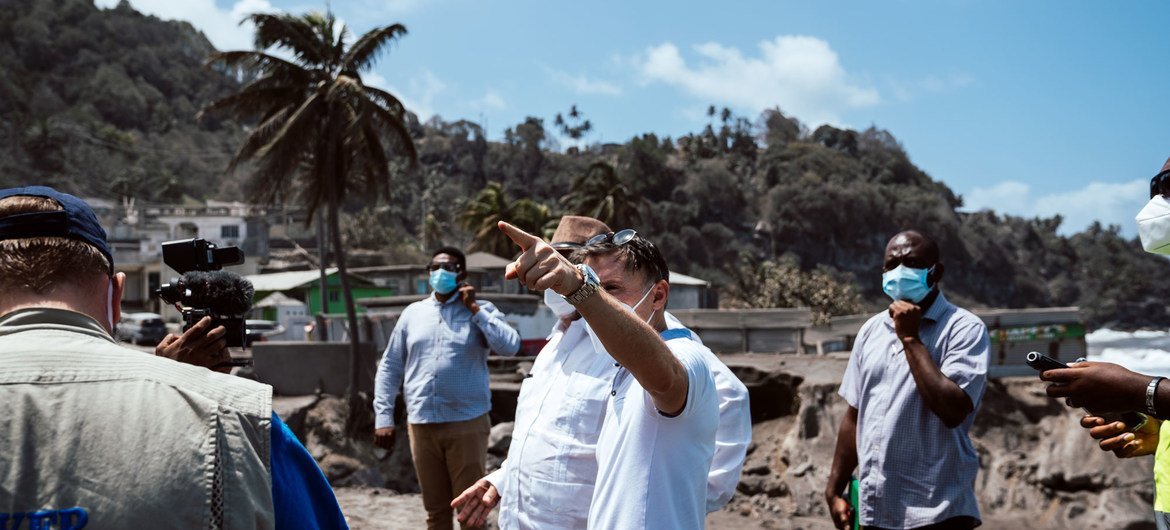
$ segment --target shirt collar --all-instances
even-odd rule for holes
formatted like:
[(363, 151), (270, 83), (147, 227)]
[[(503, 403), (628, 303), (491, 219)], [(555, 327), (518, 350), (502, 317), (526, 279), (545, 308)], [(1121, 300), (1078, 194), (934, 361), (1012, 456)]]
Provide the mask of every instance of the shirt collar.
[(926, 311), (923, 316), (923, 320), (928, 320), (933, 322), (937, 322), (943, 318), (952, 306), (940, 290), (937, 297), (934, 302)]
[[(953, 305), (946, 298), (940, 289), (934, 302), (925, 312), (922, 317), (922, 321), (938, 322), (945, 316)], [(883, 313), (885, 315), (884, 320), (888, 327), (893, 327), (893, 320), (888, 311)]]
[(433, 303), (440, 306), (449, 304), (460, 299), (453, 292), (452, 295), (446, 302), (441, 302), (437, 299), (436, 292), (432, 291), (429, 297)]
[(11, 312), (0, 318), (0, 333), (15, 332), (24, 329), (51, 327), (61, 327), (74, 328), (78, 331), (104, 338), (111, 342), (115, 342), (107, 331), (95, 320), (89, 316), (75, 311), (53, 308), (29, 308)]

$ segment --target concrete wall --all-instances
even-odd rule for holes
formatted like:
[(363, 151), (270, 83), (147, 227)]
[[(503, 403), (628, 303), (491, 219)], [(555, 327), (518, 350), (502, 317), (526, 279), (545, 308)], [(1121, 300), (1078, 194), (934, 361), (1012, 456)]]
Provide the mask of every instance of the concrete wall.
[[(350, 372), (348, 343), (262, 342), (253, 345), (252, 352), (254, 365), (253, 370), (259, 381), (272, 385), (275, 393), (283, 395), (300, 395), (313, 394), (319, 388), (328, 394), (343, 396), (347, 388)], [(361, 343), (359, 353), (359, 390), (372, 392), (379, 354), (372, 343)]]
[(746, 309), (728, 310), (700, 309), (671, 311), (682, 323), (700, 335), (705, 345), (717, 353), (806, 353), (803, 337), (805, 329), (811, 325), (811, 312), (807, 309)]
[(704, 308), (704, 287), (689, 285), (671, 285), (667, 308), (668, 310), (673, 311), (685, 309), (695, 309)]

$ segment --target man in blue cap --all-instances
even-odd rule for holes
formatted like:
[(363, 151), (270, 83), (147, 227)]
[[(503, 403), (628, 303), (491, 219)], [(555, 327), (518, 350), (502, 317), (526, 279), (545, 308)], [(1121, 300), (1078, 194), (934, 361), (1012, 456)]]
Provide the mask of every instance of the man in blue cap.
[(119, 317), (125, 274), (116, 272), (105, 234), (90, 207), (76, 197), (42, 186), (0, 190), (0, 402), (6, 405), (0, 420), (0, 513), (0, 526), (20, 527), (27, 518), (30, 528), (133, 528), (157, 526), (161, 520), (174, 527), (213, 528), (347, 527), (331, 490), (312, 458), (270, 408), (272, 390), (269, 386), (122, 347), (110, 336)]

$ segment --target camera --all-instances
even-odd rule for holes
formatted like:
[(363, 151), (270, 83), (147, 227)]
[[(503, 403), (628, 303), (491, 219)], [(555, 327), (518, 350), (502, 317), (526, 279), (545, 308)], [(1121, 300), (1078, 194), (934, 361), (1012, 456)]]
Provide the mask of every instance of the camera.
[(251, 309), (254, 290), (252, 284), (238, 274), (221, 270), (224, 265), (236, 265), (244, 262), (243, 252), (237, 247), (218, 248), (215, 244), (199, 238), (163, 242), (162, 246), (163, 262), (183, 276), (159, 287), (155, 294), (166, 303), (176, 305), (182, 313), (185, 332), (207, 315), (212, 318), (212, 328), (223, 325), (226, 330), (226, 339), (228, 347), (243, 347), (245, 343), (245, 314)]

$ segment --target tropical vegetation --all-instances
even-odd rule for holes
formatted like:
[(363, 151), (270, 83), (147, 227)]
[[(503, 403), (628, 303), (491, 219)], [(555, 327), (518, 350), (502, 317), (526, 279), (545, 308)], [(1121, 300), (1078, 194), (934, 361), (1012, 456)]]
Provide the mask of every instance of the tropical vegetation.
[[(712, 107), (705, 125), (676, 138), (647, 133), (614, 143), (589, 143), (588, 108), (564, 102), (571, 112), (554, 117), (529, 116), (491, 138), (480, 124), (460, 119), (419, 119), (406, 109), (401, 123), (418, 151), (419, 171), (390, 163), (389, 183), (376, 194), (365, 194), (365, 180), (349, 180), (345, 195), (337, 195), (338, 255), (364, 252), (390, 263), (421, 263), (429, 247), (479, 245), (493, 216), (516, 216), (512, 203), (525, 201), (546, 207), (551, 221), (565, 213), (597, 213), (617, 228), (630, 226), (659, 244), (673, 270), (711, 281), (723, 305), (822, 304), (825, 315), (854, 310), (852, 292), (865, 312), (886, 304), (879, 283), (882, 250), (890, 235), (904, 228), (922, 229), (939, 241), (948, 270), (943, 284), (950, 298), (969, 307), (1080, 306), (1090, 327), (1170, 327), (1170, 262), (1143, 252), (1136, 240), (1115, 226), (1064, 227), (1061, 217), (1025, 218), (965, 208), (962, 197), (915, 165), (893, 133), (874, 127), (858, 131), (823, 125), (812, 129), (776, 108), (751, 117)], [(226, 113), (195, 120), (196, 110), (263, 78), (263, 71), (249, 75), (221, 64), (210, 71), (200, 66), (214, 50), (190, 25), (143, 16), (124, 4), (102, 11), (86, 0), (10, 0), (0, 26), (0, 185), (43, 183), (115, 204), (126, 195), (148, 203), (246, 198), (245, 178), (224, 176), (223, 170), (264, 119), (239, 120)], [(370, 169), (355, 179), (380, 178), (375, 157), (359, 154), (351, 170)], [(327, 153), (305, 155), (289, 174), (305, 178)], [(406, 143), (392, 127), (382, 137), (390, 162)], [(265, 172), (263, 155), (239, 166), (240, 176)], [(256, 155), (281, 152), (275, 144), (265, 152), (258, 136)], [(347, 142), (360, 142), (361, 129), (350, 129)], [(299, 196), (278, 197), (296, 207)], [(337, 89), (356, 90), (356, 80)], [(282, 127), (262, 134), (281, 135)], [(511, 257), (503, 247), (491, 251)], [(399, 107), (382, 105), (392, 115)]]
[[(351, 351), (350, 404), (358, 404), (358, 340), (356, 312), (347, 272), (346, 250), (340, 227), (341, 204), (354, 193), (367, 198), (388, 198), (391, 183), (390, 159), (397, 155), (414, 162), (418, 157), (404, 121), (406, 111), (394, 94), (363, 84), (360, 73), (370, 68), (380, 54), (407, 31), (400, 23), (374, 28), (351, 42), (351, 34), (343, 24), (338, 28), (333, 13), (312, 12), (302, 15), (257, 13), (249, 16), (256, 29), (255, 49), (212, 53), (208, 63), (251, 76), (236, 92), (208, 104), (199, 115), (225, 112), (246, 123), (254, 123), (227, 168), (230, 174), (247, 161), (251, 198), (261, 204), (299, 203), (311, 216), (324, 207), (344, 298)], [(275, 55), (282, 52), (292, 58)]]

